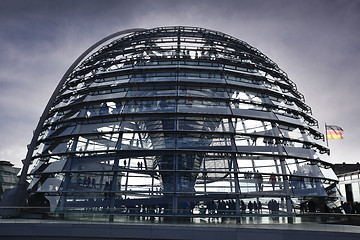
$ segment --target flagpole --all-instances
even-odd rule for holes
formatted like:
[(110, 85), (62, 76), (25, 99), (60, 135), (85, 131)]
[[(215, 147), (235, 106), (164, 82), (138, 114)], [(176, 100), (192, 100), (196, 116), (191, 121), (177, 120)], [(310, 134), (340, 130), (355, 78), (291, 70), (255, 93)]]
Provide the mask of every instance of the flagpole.
[(328, 143), (327, 132), (327, 126), (325, 122), (325, 134), (327, 147), (329, 147)]

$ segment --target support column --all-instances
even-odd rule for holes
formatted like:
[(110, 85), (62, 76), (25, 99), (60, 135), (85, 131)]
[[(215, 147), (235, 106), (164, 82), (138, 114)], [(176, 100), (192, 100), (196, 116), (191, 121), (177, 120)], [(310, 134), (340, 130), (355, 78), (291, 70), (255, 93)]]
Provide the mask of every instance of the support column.
[[(66, 172), (63, 184), (63, 191), (65, 191), (66, 192), (68, 187), (69, 181), (71, 181), (71, 174)], [(64, 209), (66, 197), (66, 193), (65, 194), (60, 196), (60, 200), (59, 201), (60, 204), (59, 209), (63, 211)], [(68, 157), (65, 164), (64, 170), (68, 171), (71, 170), (72, 161), (72, 157)], [(78, 138), (78, 136), (74, 138), (73, 143), (71, 146), (70, 151), (71, 152), (75, 152), (77, 145), (79, 136)]]
[[(290, 214), (292, 213), (292, 207), (290, 195), (291, 195), (289, 183), (288, 178), (286, 172), (285, 159), (281, 158), (283, 159), (280, 159), (281, 170), (283, 175), (284, 189), (284, 190), (286, 194), (286, 205), (287, 213)], [(292, 217), (288, 217), (288, 222), (290, 223), (294, 222), (293, 221)]]
[(234, 173), (235, 189), (236, 196), (237, 196), (235, 200), (236, 200), (236, 215), (239, 215), (240, 213), (240, 203), (239, 199), (241, 191), (240, 188), (238, 176), (238, 168), (236, 155), (234, 152), (232, 155), (233, 169)]

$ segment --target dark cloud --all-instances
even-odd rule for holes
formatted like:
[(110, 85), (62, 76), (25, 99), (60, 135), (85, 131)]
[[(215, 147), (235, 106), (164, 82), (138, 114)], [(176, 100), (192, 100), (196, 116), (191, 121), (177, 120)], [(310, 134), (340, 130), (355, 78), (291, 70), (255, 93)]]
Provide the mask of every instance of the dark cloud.
[(357, 151), (360, 116), (358, 102), (360, 102), (360, 85), (357, 80), (360, 75), (360, 31), (358, 25), (360, 21), (360, 1), (353, 0), (341, 1), (321, 0), (315, 1), (259, 0), (189, 1), (149, 0), (145, 1), (95, 0), (60, 1), (34, 0), (25, 1), (11, 0), (1, 0), (0, 5), (0, 95), (0, 158), (9, 160), (19, 165), (26, 152), (26, 146), (48, 99), (65, 71), (78, 56), (92, 44), (105, 36), (117, 31), (130, 28), (177, 25), (198, 26), (220, 31), (241, 39), (256, 47), (280, 66), (297, 85), (311, 107), (322, 128), (324, 123), (338, 124), (345, 129), (344, 140), (330, 142), (333, 162), (357, 161)]

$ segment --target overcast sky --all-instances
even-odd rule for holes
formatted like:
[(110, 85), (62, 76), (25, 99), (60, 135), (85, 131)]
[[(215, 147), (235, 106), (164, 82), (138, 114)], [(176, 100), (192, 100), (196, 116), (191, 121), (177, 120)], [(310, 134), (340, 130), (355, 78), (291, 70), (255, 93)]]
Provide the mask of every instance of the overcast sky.
[(67, 69), (78, 56), (95, 42), (114, 32), (131, 28), (148, 28), (179, 25), (202, 27), (227, 33), (250, 44), (258, 49), (280, 66), (297, 85), (300, 92), (304, 94), (307, 104), (312, 108), (314, 117), (319, 120), (320, 129), (324, 132), (324, 123), (340, 125), (345, 131), (344, 140), (330, 140), (331, 162), (358, 162), (358, 152), (360, 140), (360, 86), (359, 82), (360, 70), (360, 1), (344, 0), (335, 1), (327, 0), (309, 0), (293, 1), (289, 0), (237, 1), (226, 0), (206, 1), (184, 1), (160, 0), (138, 1), (104, 0), (68, 1), (0, 0), (0, 159), (8, 160), (21, 167), (21, 159), (25, 158), (27, 146), (41, 114), (54, 89)]

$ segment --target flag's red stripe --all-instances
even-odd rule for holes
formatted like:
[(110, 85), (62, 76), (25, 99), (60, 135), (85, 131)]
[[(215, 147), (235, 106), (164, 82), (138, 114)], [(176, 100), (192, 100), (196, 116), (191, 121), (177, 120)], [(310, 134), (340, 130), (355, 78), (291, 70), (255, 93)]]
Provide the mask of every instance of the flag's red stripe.
[(331, 134), (336, 135), (343, 135), (343, 131), (341, 130), (327, 130), (326, 133), (328, 135), (333, 135)]

